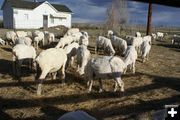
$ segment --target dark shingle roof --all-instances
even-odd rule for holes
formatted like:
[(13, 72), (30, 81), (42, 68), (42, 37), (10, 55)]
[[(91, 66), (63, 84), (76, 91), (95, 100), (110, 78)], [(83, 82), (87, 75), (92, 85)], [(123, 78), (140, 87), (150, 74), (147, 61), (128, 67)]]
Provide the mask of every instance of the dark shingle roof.
[[(16, 8), (31, 9), (33, 9), (37, 7), (41, 4), (43, 3), (41, 2), (32, 2), (20, 0), (4, 0), (7, 2), (12, 6), (10, 7)], [(51, 4), (57, 11), (64, 12), (72, 12), (68, 7), (64, 5), (52, 4)], [(2, 8), (0, 9), (3, 9), (3, 5)]]

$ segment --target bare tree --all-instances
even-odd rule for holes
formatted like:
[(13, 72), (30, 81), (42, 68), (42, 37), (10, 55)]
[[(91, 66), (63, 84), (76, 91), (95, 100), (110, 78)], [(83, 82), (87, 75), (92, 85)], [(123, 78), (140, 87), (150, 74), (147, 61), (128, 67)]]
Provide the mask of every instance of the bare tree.
[(107, 8), (107, 18), (106, 27), (109, 28), (114, 29), (120, 25), (121, 24), (126, 24), (128, 21), (128, 16), (127, 1), (125, 0), (112, 0), (112, 4)]

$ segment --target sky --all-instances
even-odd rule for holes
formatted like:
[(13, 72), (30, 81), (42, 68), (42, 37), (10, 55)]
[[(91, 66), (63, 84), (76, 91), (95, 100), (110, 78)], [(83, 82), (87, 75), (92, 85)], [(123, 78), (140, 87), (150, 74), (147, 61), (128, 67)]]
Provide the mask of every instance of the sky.
[[(72, 22), (77, 23), (101, 23), (106, 21), (107, 17), (106, 13), (107, 9), (107, 8), (111, 3), (112, 0), (47, 0), (48, 2), (58, 4), (63, 4), (69, 7), (73, 12)], [(153, 20), (153, 25), (155, 25), (162, 26), (160, 25), (167, 26), (180, 26), (180, 8), (176, 8), (158, 5), (153, 5), (153, 17), (152, 22)], [(129, 23), (134, 24), (140, 24), (144, 25), (146, 24), (147, 16), (148, 4), (144, 3), (134, 2), (130, 1), (132, 2), (128, 2), (129, 19)], [(2, 11), (0, 11), (0, 17), (2, 20)], [(0, 4), (1, 6), (4, 0), (0, 0)], [(36, 0), (40, 2), (43, 1), (45, 0)], [(32, 0), (28, 0), (30, 1)]]

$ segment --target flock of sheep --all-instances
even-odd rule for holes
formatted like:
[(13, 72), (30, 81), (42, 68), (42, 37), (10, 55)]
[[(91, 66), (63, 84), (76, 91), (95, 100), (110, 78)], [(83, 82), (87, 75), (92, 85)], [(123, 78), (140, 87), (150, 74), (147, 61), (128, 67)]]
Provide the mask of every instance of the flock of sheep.
[[(36, 49), (38, 49), (40, 44), (44, 45), (46, 41), (49, 44), (55, 42), (55, 38), (54, 34), (46, 31), (42, 32), (37, 30), (33, 32), (29, 32), (19, 31), (16, 32), (12, 31), (7, 32), (6, 35), (7, 41), (0, 39), (0, 43), (4, 45), (6, 43), (13, 45), (12, 53), (13, 67), (13, 74), (19, 78), (21, 75), (21, 66), (24, 60), (28, 60), (30, 69), (35, 68), (36, 72), (36, 79), (38, 82), (37, 94), (41, 96), (42, 88), (42, 83), (48, 74), (52, 74), (52, 79), (56, 79), (57, 73), (58, 72), (62, 73), (61, 74), (62, 83), (65, 84), (65, 70), (73, 65), (75, 60), (77, 61), (77, 73), (82, 76), (87, 80), (88, 92), (91, 92), (92, 86), (95, 79), (99, 80), (100, 87), (99, 92), (103, 91), (102, 83), (101, 79), (114, 79), (115, 83), (114, 91), (117, 91), (118, 87), (120, 87), (122, 92), (124, 91), (124, 83), (121, 78), (121, 75), (126, 73), (127, 69), (130, 69), (135, 74), (135, 64), (139, 55), (144, 63), (147, 60), (151, 49), (152, 39), (163, 38), (163, 33), (157, 32), (159, 33), (146, 36), (142, 36), (140, 32), (136, 32), (136, 36), (126, 36), (126, 40), (116, 36), (112, 30), (108, 31), (106, 36), (98, 36), (96, 40), (95, 53), (99, 55), (99, 51), (100, 47), (103, 50), (104, 54), (103, 56), (93, 57), (88, 49), (89, 41), (89, 36), (87, 32), (81, 31), (77, 28), (70, 28), (66, 33), (58, 42), (58, 43), (55, 47), (44, 50), (37, 55)], [(180, 43), (180, 36), (175, 35), (172, 41), (173, 44)]]

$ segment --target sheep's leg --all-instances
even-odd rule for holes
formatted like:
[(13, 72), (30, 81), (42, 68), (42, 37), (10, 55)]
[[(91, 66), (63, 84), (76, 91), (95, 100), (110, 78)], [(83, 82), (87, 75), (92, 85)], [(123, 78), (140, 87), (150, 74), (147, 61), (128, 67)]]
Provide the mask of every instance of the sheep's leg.
[(90, 93), (92, 89), (93, 81), (94, 80), (90, 80), (89, 82), (89, 86), (88, 93)]
[(70, 65), (72, 68), (74, 61), (74, 57), (71, 57)]
[(99, 80), (99, 84), (100, 86), (99, 93), (103, 92), (102, 80), (100, 78)]
[(12, 74), (13, 76), (16, 75), (16, 59), (14, 55), (13, 54), (12, 63), (13, 61), (12, 66)]
[(21, 79), (21, 68), (23, 60), (18, 60), (17, 67), (16, 66), (17, 76), (20, 81)]
[(37, 91), (37, 95), (41, 95), (42, 89), (43, 78), (44, 80), (47, 74), (48, 74), (49, 70), (45, 70), (44, 72), (43, 70), (39, 78), (39, 79), (38, 83), (39, 81)]
[(57, 72), (53, 72), (55, 73), (52, 73), (52, 80), (56, 80), (56, 78)]
[(132, 63), (133, 74), (135, 74), (135, 62)]
[(62, 83), (65, 84), (65, 73), (66, 61), (65, 61), (63, 65), (61, 70), (62, 74), (61, 80), (62, 78)]
[(36, 47), (38, 49), (39, 49), (38, 45), (39, 43), (37, 40)]
[(118, 84), (116, 79), (115, 81), (114, 92), (118, 91), (117, 90)]
[(121, 92), (124, 92), (124, 83), (121, 78), (121, 76), (118, 80), (117, 78), (117, 82), (119, 86), (120, 88), (121, 86)]

